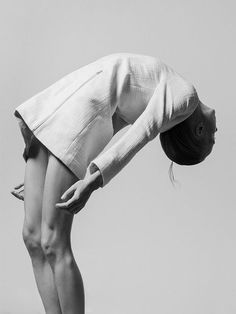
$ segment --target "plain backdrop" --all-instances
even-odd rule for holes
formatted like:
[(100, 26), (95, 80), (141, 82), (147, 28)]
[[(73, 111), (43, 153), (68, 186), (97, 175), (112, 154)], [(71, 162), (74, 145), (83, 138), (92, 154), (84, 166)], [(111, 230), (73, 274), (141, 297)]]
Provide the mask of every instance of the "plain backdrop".
[[(236, 154), (235, 47), (236, 29), (235, 12), (236, 8), (235, 1), (206, 0), (152, 1), (128, 0), (85, 0), (40, 0), (7, 0), (0, 3), (0, 92), (1, 100), (0, 111), (1, 160), (0, 179), (1, 202), (0, 233), (0, 314), (43, 314), (44, 310), (35, 283), (30, 259), (21, 236), (24, 214), (23, 202), (10, 195), (11, 188), (23, 180), (25, 163), (22, 156), (24, 144), (18, 125), (13, 113), (15, 107), (70, 72), (104, 55), (119, 52), (129, 52), (157, 56), (194, 84), (202, 102), (216, 110), (217, 122), (216, 144), (212, 153), (202, 164), (190, 167), (174, 166), (174, 174), (181, 185), (174, 189), (168, 177), (169, 161), (162, 151), (158, 137), (143, 148), (122, 171), (105, 187), (94, 192), (84, 209), (75, 216), (72, 232), (72, 245), (76, 259), (84, 280), (86, 299), (86, 313), (103, 314), (151, 314), (155, 313), (170, 314), (234, 314), (236, 310), (236, 245), (235, 166)], [(115, 137), (114, 141), (125, 132), (126, 128)]]

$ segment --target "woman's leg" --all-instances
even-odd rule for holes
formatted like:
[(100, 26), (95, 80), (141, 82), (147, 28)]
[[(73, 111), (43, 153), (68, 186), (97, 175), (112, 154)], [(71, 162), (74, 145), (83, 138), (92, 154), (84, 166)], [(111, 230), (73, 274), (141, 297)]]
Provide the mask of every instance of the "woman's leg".
[(48, 154), (46, 148), (40, 144), (35, 138), (31, 145), (31, 148), (29, 154), (29, 158), (26, 163), (24, 183), (25, 193), (24, 203), (25, 215), (23, 228), (22, 232), (24, 241), (31, 258), (34, 273), (37, 285), (45, 310), (47, 314), (61, 314), (61, 311), (58, 297), (54, 282), (52, 270), (47, 260), (41, 247), (41, 227), (42, 205), (43, 190), (48, 160)]
[(84, 290), (82, 278), (78, 267), (74, 258), (71, 246), (71, 239), (70, 239), (73, 216), (55, 207), (56, 203), (61, 201), (60, 199), (62, 195), (71, 185), (75, 183), (78, 179), (72, 172), (53, 155), (49, 153), (49, 157), (44, 188), (42, 214), (41, 244), (45, 254), (52, 268), (57, 289), (62, 312), (64, 314), (84, 314)]

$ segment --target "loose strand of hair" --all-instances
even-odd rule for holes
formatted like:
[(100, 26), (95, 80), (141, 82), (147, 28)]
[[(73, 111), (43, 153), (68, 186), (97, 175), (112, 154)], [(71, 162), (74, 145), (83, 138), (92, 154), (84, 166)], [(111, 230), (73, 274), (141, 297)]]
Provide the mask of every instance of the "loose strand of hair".
[(174, 188), (175, 187), (176, 189), (176, 185), (177, 185), (181, 186), (180, 185), (179, 181), (178, 181), (175, 179), (173, 170), (174, 162), (172, 161), (170, 165), (168, 173), (169, 173), (169, 177)]

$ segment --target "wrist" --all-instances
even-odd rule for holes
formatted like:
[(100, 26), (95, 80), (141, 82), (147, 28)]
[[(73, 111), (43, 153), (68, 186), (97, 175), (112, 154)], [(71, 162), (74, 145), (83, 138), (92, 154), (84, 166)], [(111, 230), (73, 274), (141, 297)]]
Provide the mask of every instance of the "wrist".
[(91, 173), (90, 181), (90, 185), (93, 190), (95, 190), (102, 186), (103, 181), (102, 176), (100, 170), (96, 170), (92, 175)]

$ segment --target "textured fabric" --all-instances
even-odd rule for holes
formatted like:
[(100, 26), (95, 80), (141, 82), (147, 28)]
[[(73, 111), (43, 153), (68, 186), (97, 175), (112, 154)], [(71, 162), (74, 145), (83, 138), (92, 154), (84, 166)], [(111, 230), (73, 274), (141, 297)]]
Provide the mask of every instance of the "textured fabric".
[[(98, 167), (101, 172), (103, 180), (103, 187), (126, 165), (141, 148), (160, 133), (165, 131), (184, 120), (193, 113), (199, 101), (195, 88), (172, 69), (157, 58), (149, 56), (127, 53), (118, 53), (103, 57), (69, 74), (17, 107), (14, 113), (19, 120), (23, 136), (26, 143), (26, 149), (30, 144), (30, 139), (33, 134), (56, 156), (81, 179), (85, 177), (87, 167), (92, 174)], [(127, 125), (131, 125), (127, 132), (111, 147), (106, 151), (100, 154), (116, 132)], [(24, 157), (27, 161), (27, 148)]]

